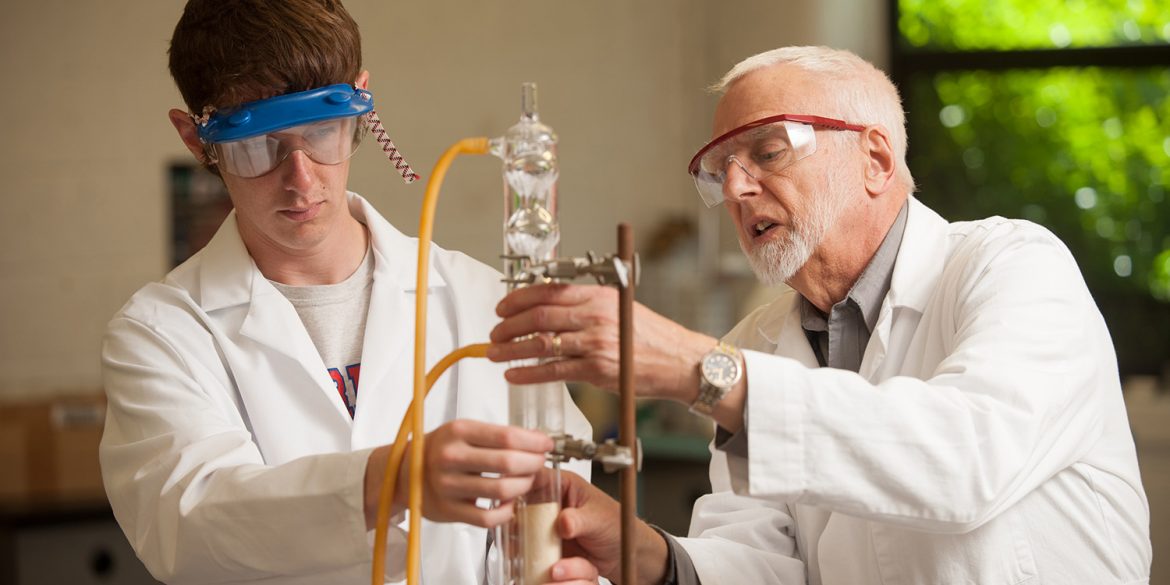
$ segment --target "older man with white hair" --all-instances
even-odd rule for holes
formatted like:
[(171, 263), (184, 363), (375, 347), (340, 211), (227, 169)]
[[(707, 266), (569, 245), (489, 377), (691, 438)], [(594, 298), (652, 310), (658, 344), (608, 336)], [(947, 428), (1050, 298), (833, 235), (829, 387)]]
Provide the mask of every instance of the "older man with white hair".
[[(675, 538), (640, 523), (638, 580), (647, 583), (949, 584), (1148, 583), (1151, 559), (1148, 514), (1108, 331), (1069, 251), (1050, 231), (1029, 222), (998, 217), (951, 224), (916, 200), (906, 157), (904, 118), (897, 90), (880, 71), (851, 53), (819, 47), (787, 47), (753, 56), (734, 67), (721, 82), (712, 140), (695, 155), (689, 169), (704, 200), (727, 207), (744, 251), (761, 281), (792, 287), (773, 302), (753, 312), (720, 342), (637, 307), (636, 386), (641, 395), (677, 400), (718, 423), (711, 467), (713, 492), (696, 503), (689, 538)], [(601, 287), (553, 285), (519, 290), (501, 301), (491, 357), (499, 361), (560, 354), (561, 360), (508, 371), (513, 383), (574, 379), (616, 388), (616, 294)], [(586, 483), (570, 478), (558, 530), (607, 577), (617, 575), (616, 504)]]

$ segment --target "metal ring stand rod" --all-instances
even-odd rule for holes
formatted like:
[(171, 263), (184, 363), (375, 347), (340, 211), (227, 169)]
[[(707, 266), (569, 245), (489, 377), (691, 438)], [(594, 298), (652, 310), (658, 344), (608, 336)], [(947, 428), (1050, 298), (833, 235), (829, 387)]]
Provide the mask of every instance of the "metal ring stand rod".
[[(619, 286), (619, 320), (620, 378), (619, 382), (620, 412), (619, 443), (637, 454), (637, 441), (635, 421), (635, 403), (633, 345), (633, 306), (636, 280), (634, 254), (634, 237), (632, 227), (625, 222), (618, 225), (618, 256), (625, 265), (631, 268), (631, 273), (624, 286)], [(633, 538), (634, 534), (637, 508), (637, 479), (638, 465), (634, 464), (622, 469), (620, 477), (621, 513), (621, 566), (622, 584), (635, 584), (635, 555)]]

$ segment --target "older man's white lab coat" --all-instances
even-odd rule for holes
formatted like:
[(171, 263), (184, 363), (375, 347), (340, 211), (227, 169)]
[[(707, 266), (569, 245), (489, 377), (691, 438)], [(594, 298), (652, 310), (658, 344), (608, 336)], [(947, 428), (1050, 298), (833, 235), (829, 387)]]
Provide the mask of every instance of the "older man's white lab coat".
[[(141, 289), (111, 322), (103, 350), (104, 381), (110, 406), (100, 453), (105, 487), (118, 522), (152, 574), (169, 583), (369, 584), (373, 543), (363, 521), (363, 476), (370, 449), (392, 441), (411, 398), (417, 240), (395, 230), (363, 198), (350, 194), (350, 211), (369, 227), (376, 264), (364, 341), (356, 416), (351, 419), (313, 343), (291, 304), (258, 271), (239, 237), (233, 212), (207, 247), (164, 279)], [(485, 342), (496, 321), (494, 306), (505, 293), (497, 272), (465, 256), (434, 247), (429, 280), (427, 366), (459, 346)], [(507, 388), (502, 376), (504, 367), (481, 359), (460, 361), (437, 382), (426, 401), (426, 430), (458, 417), (507, 424)], [(481, 583), (485, 572), (486, 530), (459, 524), (423, 523), (422, 576), (427, 583)], [(405, 532), (392, 526), (387, 566), (397, 579), (403, 567)], [(567, 399), (566, 430), (578, 436), (590, 436), (588, 423)], [(588, 465), (575, 464), (574, 471), (587, 475)]]
[(749, 458), (714, 452), (710, 470), (714, 493), (701, 499), (694, 512), (689, 539), (681, 539), (704, 584), (809, 583), (820, 585), (1002, 585), (1146, 583), (1151, 561), (1147, 502), (1142, 488), (1109, 334), (1070, 253), (1051, 233), (1031, 223), (997, 218), (951, 225), (917, 201), (911, 199), (907, 226), (884, 304), (858, 373), (819, 367), (801, 326), (796, 293), (790, 292), (746, 318), (726, 339), (747, 350)]

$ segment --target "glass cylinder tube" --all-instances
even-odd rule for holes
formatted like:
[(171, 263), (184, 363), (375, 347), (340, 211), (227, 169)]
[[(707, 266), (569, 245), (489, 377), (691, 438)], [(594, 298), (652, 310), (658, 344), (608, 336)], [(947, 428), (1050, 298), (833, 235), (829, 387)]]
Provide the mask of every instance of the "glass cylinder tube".
[[(514, 504), (514, 518), (506, 526), (508, 534), (503, 556), (508, 566), (506, 574), (510, 579), (503, 582), (511, 585), (535, 585), (549, 582), (551, 565), (561, 558), (561, 541), (555, 529), (555, 522), (560, 510), (560, 471), (558, 462), (553, 461), (527, 494), (517, 499)], [(564, 408), (561, 383), (509, 385), (509, 422), (514, 426), (542, 431), (552, 436), (563, 434)]]
[[(505, 201), (504, 216), (504, 272), (510, 290), (518, 286), (514, 281), (530, 265), (555, 258), (560, 235), (557, 213), (557, 191), (558, 167), (556, 134), (538, 119), (535, 83), (526, 83), (522, 85), (521, 118), (502, 138), (493, 141), (493, 152), (503, 159)], [(514, 502), (514, 518), (496, 530), (500, 575), (496, 582), (502, 585), (538, 585), (550, 581), (550, 568), (561, 556), (561, 543), (555, 529), (555, 522), (560, 510), (560, 464), (554, 461), (534, 485), (534, 489)], [(509, 424), (523, 428), (539, 430), (553, 436), (564, 434), (564, 408), (562, 383), (546, 383), (527, 385), (509, 384)], [(512, 362), (513, 367), (537, 362)]]

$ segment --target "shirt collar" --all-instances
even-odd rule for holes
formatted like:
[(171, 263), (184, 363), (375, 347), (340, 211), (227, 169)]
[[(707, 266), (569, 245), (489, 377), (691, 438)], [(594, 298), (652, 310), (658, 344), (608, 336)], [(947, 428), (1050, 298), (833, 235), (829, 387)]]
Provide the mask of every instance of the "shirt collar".
[[(903, 206), (880, 246), (849, 292), (846, 298), (836, 304), (834, 308), (850, 303), (858, 307), (863, 317), (867, 330), (872, 333), (877, 321), (882, 303), (890, 288), (894, 266), (905, 230), (909, 204), (907, 200)], [(800, 302), (800, 311), (802, 327), (810, 331), (827, 331), (827, 318), (810, 302), (801, 295)]]

